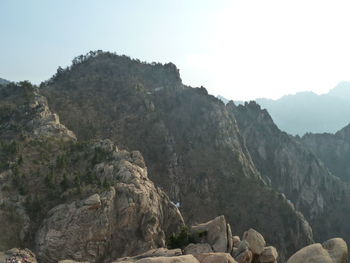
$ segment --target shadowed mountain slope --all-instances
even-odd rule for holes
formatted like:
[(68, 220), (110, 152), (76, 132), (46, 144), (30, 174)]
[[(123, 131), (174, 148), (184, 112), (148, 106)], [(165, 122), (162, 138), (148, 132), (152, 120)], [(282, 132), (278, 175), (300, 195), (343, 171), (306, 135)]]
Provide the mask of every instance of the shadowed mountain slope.
[(236, 233), (240, 234), (250, 226), (260, 230), (269, 242), (279, 248), (282, 261), (292, 252), (308, 243), (312, 240), (311, 230), (301, 214), (295, 211), (285, 198), (266, 185), (255, 168), (237, 126), (235, 118), (218, 99), (208, 95), (204, 88), (193, 88), (182, 85), (178, 69), (172, 64), (148, 64), (122, 56), (100, 52), (93, 52), (75, 59), (71, 68), (61, 70), (50, 80), (42, 85), (41, 90), (47, 96), (50, 106), (60, 115), (62, 123), (74, 131), (79, 139), (108, 138), (129, 150), (138, 149), (142, 152), (150, 171), (151, 179), (165, 190), (174, 202), (179, 202), (184, 216), (189, 223), (205, 221), (224, 213), (228, 218)]
[(227, 106), (236, 118), (241, 132), (246, 142), (247, 147), (256, 166), (263, 176), (269, 180), (274, 188), (283, 193), (296, 205), (296, 208), (302, 212), (311, 224), (314, 231), (315, 240), (323, 240), (334, 236), (341, 235), (350, 241), (350, 229), (347, 222), (350, 218), (350, 187), (337, 177), (331, 174), (323, 163), (304, 145), (300, 139), (289, 135), (279, 130), (266, 110), (262, 110), (258, 104), (252, 102), (237, 106), (230, 102)]

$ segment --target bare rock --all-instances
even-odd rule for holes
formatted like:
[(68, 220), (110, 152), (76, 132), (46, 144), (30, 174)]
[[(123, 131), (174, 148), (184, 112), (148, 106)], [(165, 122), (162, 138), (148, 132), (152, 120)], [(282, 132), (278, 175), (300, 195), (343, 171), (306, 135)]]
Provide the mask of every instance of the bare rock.
[(249, 245), (249, 249), (254, 253), (252, 254), (260, 255), (263, 251), (266, 244), (266, 243), (263, 236), (258, 232), (255, 230), (251, 228), (243, 234), (243, 240), (247, 241)]
[(235, 260), (239, 263), (251, 263), (253, 259), (253, 253), (249, 250), (245, 250), (237, 256), (236, 255)]
[(275, 247), (271, 246), (267, 246), (269, 247), (265, 247), (263, 251), (260, 255), (259, 258), (259, 262), (262, 263), (272, 263), (276, 262), (276, 261), (278, 257), (278, 253)]
[(231, 253), (233, 246), (233, 240), (231, 228), (230, 224), (227, 224), (227, 251), (225, 252), (230, 253)]
[(229, 253), (204, 253), (202, 254), (198, 254), (194, 256), (198, 259), (198, 261), (201, 263), (236, 263), (236, 262)]
[(86, 261), (81, 262), (68, 259), (64, 260), (62, 260), (57, 263), (90, 263)]
[(339, 238), (335, 238), (329, 240), (325, 242), (321, 245), (320, 243), (313, 244), (303, 248), (290, 257), (287, 263), (311, 263), (315, 262), (322, 263), (347, 263), (348, 250), (347, 245), (343, 239)]
[(184, 250), (184, 254), (191, 254), (196, 255), (194, 254), (208, 253), (213, 252), (213, 251), (210, 245), (206, 243), (203, 243), (195, 244), (192, 243), (187, 246), (186, 246)]
[(228, 243), (227, 236), (227, 224), (224, 216), (219, 216), (212, 220), (211, 221), (194, 226), (191, 227), (191, 232), (198, 236), (199, 235), (203, 235), (204, 240), (200, 240), (212, 246), (214, 252), (226, 252), (227, 250)]
[(139, 255), (131, 257), (126, 257), (120, 258), (113, 262), (135, 262), (139, 260), (144, 258), (157, 257), (175, 257), (183, 255), (181, 249), (172, 249), (160, 248), (156, 248), (158, 249), (153, 249)]
[(96, 165), (95, 170), (98, 177), (103, 179), (107, 178), (115, 183), (109, 190), (71, 203), (58, 205), (49, 211), (47, 217), (43, 222), (36, 235), (35, 241), (37, 256), (43, 261), (51, 263), (66, 259), (94, 262), (103, 259), (107, 261), (117, 258), (130, 255), (136, 255), (152, 249), (165, 246), (165, 240), (173, 233), (178, 231), (184, 223), (180, 212), (163, 191), (159, 189), (148, 179), (147, 170), (141, 157), (136, 153), (129, 153), (125, 151), (120, 151), (109, 141), (104, 140), (103, 149), (111, 151), (112, 158), (105, 162)]
[(199, 263), (199, 262), (194, 256), (190, 255), (181, 255), (183, 256), (167, 257), (153, 257), (145, 258), (135, 261), (123, 261), (121, 262), (128, 263), (171, 263)]

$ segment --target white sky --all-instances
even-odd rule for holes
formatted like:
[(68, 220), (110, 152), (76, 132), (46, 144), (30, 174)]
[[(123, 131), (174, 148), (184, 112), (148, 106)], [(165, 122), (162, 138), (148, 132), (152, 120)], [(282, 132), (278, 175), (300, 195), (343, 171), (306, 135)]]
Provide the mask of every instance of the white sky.
[[(283, 95), (294, 93), (298, 91), (311, 90), (317, 93), (324, 93), (341, 81), (350, 79), (350, 1), (298, 0), (289, 1), (279, 0), (245, 0), (243, 1), (236, 1), (213, 14), (215, 18), (211, 28), (213, 36), (208, 42), (208, 49), (203, 52), (193, 54), (185, 59), (183, 69), (190, 68), (197, 74), (203, 76), (195, 84), (205, 83), (210, 92), (214, 94), (221, 94), (229, 98), (240, 99), (251, 99), (259, 97), (277, 98)], [(185, 82), (190, 82), (193, 72), (183, 70), (182, 75)]]
[(319, 93), (325, 93), (341, 81), (350, 81), (350, 0), (180, 0), (132, 0), (128, 1), (106, 0), (61, 0), (56, 2), (43, 0), (0, 0), (0, 34), (3, 38), (0, 42), (0, 77), (16, 81), (27, 79), (35, 83), (45, 80), (54, 74), (58, 66), (68, 66), (73, 57), (94, 50), (100, 49), (115, 52), (148, 61), (169, 62), (175, 63), (179, 69), (184, 83), (193, 86), (205, 86), (212, 95), (220, 94), (230, 99), (241, 100), (253, 99), (258, 97), (277, 98), (283, 95), (309, 90)]

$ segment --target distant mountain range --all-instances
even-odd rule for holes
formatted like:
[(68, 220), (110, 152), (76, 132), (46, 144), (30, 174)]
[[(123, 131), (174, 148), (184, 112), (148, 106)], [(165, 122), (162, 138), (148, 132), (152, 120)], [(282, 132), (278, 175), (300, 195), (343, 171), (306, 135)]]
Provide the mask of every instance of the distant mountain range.
[[(328, 93), (319, 95), (312, 92), (300, 92), (293, 95), (286, 95), (277, 100), (262, 98), (256, 99), (256, 101), (262, 108), (266, 108), (277, 125), (280, 129), (294, 135), (303, 135), (308, 132), (317, 133), (321, 133), (325, 132), (334, 133), (350, 123), (350, 82), (340, 82), (335, 88), (331, 89)], [(236, 104), (244, 104), (240, 101), (235, 101)], [(225, 102), (220, 96), (217, 97)]]
[(10, 82), (4, 79), (0, 78), (0, 85), (5, 85), (9, 83)]

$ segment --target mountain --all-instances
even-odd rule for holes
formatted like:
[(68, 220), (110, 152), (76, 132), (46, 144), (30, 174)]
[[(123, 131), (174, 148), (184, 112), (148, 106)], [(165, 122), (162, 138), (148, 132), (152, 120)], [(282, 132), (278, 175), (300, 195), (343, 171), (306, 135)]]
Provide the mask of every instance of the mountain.
[(6, 85), (10, 83), (10, 82), (4, 79), (0, 78), (0, 85)]
[(140, 150), (146, 161), (151, 179), (166, 192), (175, 203), (179, 203), (181, 211), (187, 223), (203, 222), (224, 213), (239, 235), (251, 227), (258, 229), (268, 241), (279, 249), (282, 263), (292, 252), (313, 241), (311, 229), (301, 213), (297, 212), (284, 196), (274, 190), (264, 182), (254, 164), (246, 147), (235, 118), (221, 101), (209, 95), (204, 88), (193, 88), (183, 85), (177, 67), (172, 64), (149, 64), (106, 52), (92, 52), (74, 59), (71, 67), (58, 71), (54, 77), (41, 85), (41, 91), (48, 99), (50, 107), (59, 114), (63, 124), (74, 132), (79, 140), (88, 140), (98, 138), (108, 138), (121, 147), (130, 151), (136, 149)]
[[(252, 102), (237, 106), (231, 101), (227, 106), (236, 118), (240, 130), (253, 161), (262, 176), (268, 180), (274, 188), (286, 195), (287, 199), (291, 200), (298, 210), (302, 212), (311, 224), (315, 240), (324, 240), (337, 235), (342, 235), (346, 240), (350, 241), (350, 229), (348, 225), (348, 220), (350, 220), (350, 189), (349, 185), (330, 173), (326, 166), (309, 149), (301, 140), (286, 133), (279, 130), (266, 110), (261, 108), (256, 102)], [(335, 151), (330, 151), (331, 156)]]
[(146, 166), (140, 152), (120, 150), (110, 140), (78, 141), (74, 133), (61, 124), (57, 115), (51, 112), (46, 99), (41, 95), (36, 87), (27, 82), (0, 87), (0, 222), (0, 252), (13, 247), (28, 247), (36, 253), (40, 262), (56, 262), (68, 258), (78, 261), (100, 262), (113, 260), (118, 257), (140, 253), (163, 246), (173, 233), (177, 233), (184, 224), (181, 214), (175, 205), (162, 190), (158, 188), (149, 180)]
[(330, 171), (335, 175), (342, 179), (343, 181), (350, 182), (350, 124), (345, 127), (339, 131), (334, 134), (329, 133), (315, 134), (309, 133), (305, 134), (302, 138), (303, 141), (319, 159), (323, 161)]
[(284, 96), (278, 100), (264, 99), (256, 99), (256, 102), (268, 110), (277, 126), (282, 130), (294, 135), (298, 134), (301, 136), (307, 132), (318, 133), (328, 132), (333, 133), (345, 126), (350, 122), (350, 93), (350, 82), (341, 82), (338, 86), (331, 90), (326, 94), (318, 95), (312, 92), (300, 92), (293, 95)]
[(227, 99), (224, 97), (220, 95), (217, 95), (217, 98), (223, 102), (225, 104), (227, 104), (229, 101), (229, 99)]

